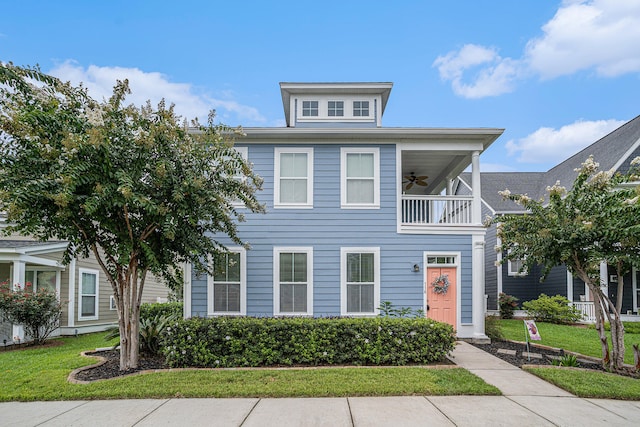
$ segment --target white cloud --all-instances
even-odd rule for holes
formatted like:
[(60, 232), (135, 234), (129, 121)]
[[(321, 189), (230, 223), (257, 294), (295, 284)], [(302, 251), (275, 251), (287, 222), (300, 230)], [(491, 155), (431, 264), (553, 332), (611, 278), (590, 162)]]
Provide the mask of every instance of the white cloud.
[[(514, 59), (500, 57), (495, 49), (472, 44), (467, 44), (458, 51), (452, 51), (443, 56), (439, 56), (432, 65), (437, 67), (441, 78), (452, 82), (452, 88), (457, 95), (467, 98), (479, 98), (498, 95), (510, 92), (514, 89), (514, 80), (518, 77), (520, 65)], [(464, 72), (475, 69), (475, 74), (469, 83), (463, 82)], [(484, 68), (478, 69), (479, 65)]]
[(553, 18), (542, 27), (544, 34), (540, 37), (529, 41), (526, 48), (525, 57), (534, 72), (547, 79), (572, 74), (581, 70), (594, 69), (599, 76), (612, 77), (628, 73), (640, 71), (640, 51), (638, 44), (640, 37), (640, 0), (585, 0), (566, 2), (559, 9)]
[(252, 124), (265, 122), (265, 118), (255, 108), (243, 105), (231, 99), (219, 99), (213, 98), (204, 93), (198, 93), (198, 89), (191, 84), (171, 82), (167, 76), (157, 72), (146, 72), (136, 68), (112, 67), (102, 67), (91, 65), (85, 68), (73, 61), (68, 60), (49, 71), (50, 74), (76, 85), (82, 83), (88, 89), (90, 96), (97, 100), (108, 99), (117, 80), (128, 79), (132, 94), (127, 97), (126, 102), (141, 106), (148, 100), (155, 106), (163, 97), (168, 104), (173, 103), (178, 114), (188, 119), (199, 118), (201, 122), (205, 122), (210, 109), (216, 109), (218, 116), (224, 118), (229, 125), (244, 124), (248, 121)]
[[(520, 59), (499, 56), (496, 49), (472, 44), (467, 44), (460, 49), (438, 57), (432, 65), (438, 68), (441, 78), (451, 82), (454, 93), (465, 98), (478, 98), (503, 94), (513, 91), (517, 81), (535, 74), (545, 80), (586, 70), (594, 70), (599, 77), (613, 77), (629, 73), (640, 73), (640, 49), (637, 44), (640, 39), (640, 0), (564, 0), (552, 19), (541, 27), (543, 35), (528, 41)], [(465, 74), (472, 76), (465, 79)]]
[(523, 138), (516, 140), (511, 140), (506, 143), (507, 152), (509, 156), (518, 155), (517, 161), (524, 163), (557, 163), (576, 153), (624, 124), (624, 121), (611, 119), (609, 120), (587, 121), (580, 120), (557, 129), (547, 127), (543, 127)]

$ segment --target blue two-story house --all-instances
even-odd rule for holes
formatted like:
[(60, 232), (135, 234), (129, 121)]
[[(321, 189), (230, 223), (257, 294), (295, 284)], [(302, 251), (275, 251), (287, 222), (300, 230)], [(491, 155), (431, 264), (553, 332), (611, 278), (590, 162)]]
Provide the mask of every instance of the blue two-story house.
[[(395, 306), (423, 310), (429, 317), (452, 324), (460, 338), (485, 339), (484, 242), (485, 230), (482, 225), (479, 159), (481, 153), (503, 133), (501, 128), (383, 128), (381, 122), (392, 87), (392, 83), (280, 83), (287, 127), (245, 128), (246, 136), (236, 142), (236, 147), (253, 165), (254, 171), (264, 179), (263, 189), (257, 196), (266, 206), (266, 215), (247, 213), (245, 222), (239, 225), (239, 236), (251, 245), (251, 249), (229, 246), (229, 253), (214, 260), (216, 267), (214, 276), (187, 270), (184, 292), (186, 316), (246, 315), (251, 316), (376, 316), (382, 302), (389, 301)], [(470, 165), (474, 191), (470, 196), (453, 195), (453, 180)]]

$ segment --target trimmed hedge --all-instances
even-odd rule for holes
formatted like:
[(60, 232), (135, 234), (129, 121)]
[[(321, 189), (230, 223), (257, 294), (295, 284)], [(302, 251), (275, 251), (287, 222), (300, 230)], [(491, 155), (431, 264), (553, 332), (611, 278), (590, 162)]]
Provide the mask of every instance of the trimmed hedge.
[(176, 321), (167, 330), (162, 344), (167, 363), (172, 367), (240, 367), (310, 365), (394, 365), (421, 364), (442, 361), (455, 345), (453, 326), (424, 318), (411, 319), (403, 318), (255, 318), (249, 317), (227, 318), (196, 318)]
[(150, 319), (154, 318), (158, 316), (173, 316), (180, 319), (183, 315), (183, 302), (167, 302), (165, 303), (145, 303), (141, 304), (140, 309), (140, 319)]

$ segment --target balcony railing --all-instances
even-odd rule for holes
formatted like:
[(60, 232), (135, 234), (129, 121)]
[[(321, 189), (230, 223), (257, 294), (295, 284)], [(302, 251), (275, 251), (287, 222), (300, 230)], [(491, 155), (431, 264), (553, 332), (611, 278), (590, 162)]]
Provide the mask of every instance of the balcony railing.
[(401, 225), (406, 226), (445, 225), (468, 225), (473, 224), (472, 217), (472, 212), (473, 198), (470, 196), (462, 196), (402, 195), (402, 212)]
[(595, 323), (596, 319), (595, 314), (595, 309), (594, 302), (584, 301), (579, 302), (573, 302), (572, 305), (582, 313), (583, 317), (582, 321), (586, 323)]

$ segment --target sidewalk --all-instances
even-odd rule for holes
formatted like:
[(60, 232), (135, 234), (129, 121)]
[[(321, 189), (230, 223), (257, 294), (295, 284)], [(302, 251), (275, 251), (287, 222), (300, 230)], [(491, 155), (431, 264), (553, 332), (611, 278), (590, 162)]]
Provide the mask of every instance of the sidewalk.
[(279, 426), (519, 426), (636, 426), (640, 417), (640, 402), (613, 401), (578, 398), (527, 373), (467, 343), (459, 342), (451, 358), (458, 364), (503, 391), (504, 396), (436, 396), (260, 399), (161, 399), (0, 403), (0, 426), (210, 426)]

